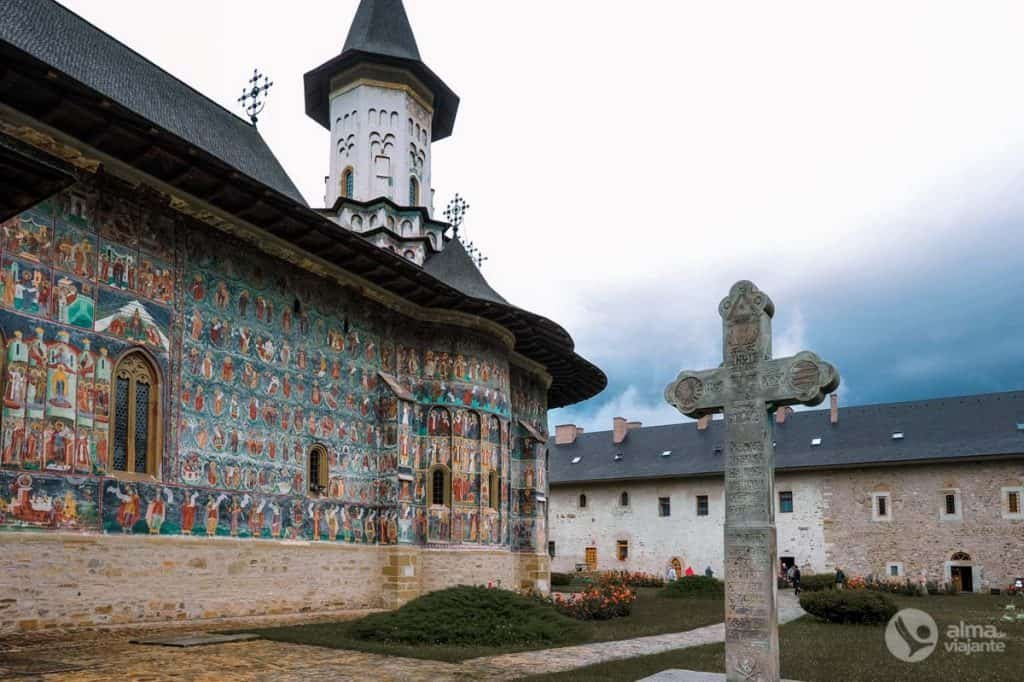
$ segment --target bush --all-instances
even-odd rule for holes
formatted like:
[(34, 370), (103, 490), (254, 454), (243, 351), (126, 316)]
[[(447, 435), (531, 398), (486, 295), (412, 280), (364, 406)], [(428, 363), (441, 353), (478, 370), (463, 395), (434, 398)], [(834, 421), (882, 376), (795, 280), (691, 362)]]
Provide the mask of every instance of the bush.
[(835, 574), (831, 573), (821, 573), (817, 574), (806, 574), (801, 577), (801, 592), (815, 592), (834, 589), (835, 585)]
[(801, 595), (800, 606), (810, 614), (828, 622), (833, 623), (883, 624), (899, 611), (897, 605), (888, 597), (880, 593), (866, 590), (822, 590)]
[(725, 594), (725, 586), (723, 581), (712, 577), (700, 576), (686, 576), (669, 583), (657, 595), (672, 598), (686, 598), (719, 597)]
[(581, 625), (561, 614), (549, 605), (506, 590), (459, 586), (427, 594), (411, 601), (396, 611), (369, 615), (351, 624), (350, 634), (356, 639), (417, 645), (496, 646), (545, 644), (551, 646), (579, 640)]
[(552, 602), (557, 610), (563, 614), (577, 620), (608, 620), (614, 618), (627, 616), (631, 613), (632, 605), (637, 597), (636, 593), (623, 584), (606, 583), (602, 585), (589, 587), (582, 592), (565, 597), (556, 594)]
[(552, 587), (559, 586), (567, 586), (571, 584), (573, 578), (569, 574), (556, 572), (552, 572), (550, 582)]
[(875, 579), (871, 578), (866, 581), (865, 585), (866, 589), (891, 594), (896, 594), (904, 596), (921, 596), (921, 590), (920, 583), (914, 583), (908, 579)]

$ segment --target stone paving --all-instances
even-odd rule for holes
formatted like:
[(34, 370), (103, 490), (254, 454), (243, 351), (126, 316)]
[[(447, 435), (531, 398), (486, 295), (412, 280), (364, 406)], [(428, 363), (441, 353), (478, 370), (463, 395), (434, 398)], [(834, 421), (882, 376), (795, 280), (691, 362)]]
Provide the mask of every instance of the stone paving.
[[(5, 656), (60, 662), (81, 667), (75, 671), (17, 677), (21, 680), (66, 680), (70, 682), (96, 682), (120, 679), (144, 682), (161, 680), (197, 682), (235, 680), (241, 682), (347, 680), (391, 681), (426, 680), (437, 682), (460, 680), (512, 680), (536, 673), (565, 671), (588, 665), (724, 641), (724, 624), (716, 624), (685, 632), (609, 642), (472, 659), (459, 664), (394, 657), (259, 640), (184, 649), (130, 644), (128, 640), (187, 633), (187, 629), (172, 631), (167, 628), (104, 630), (46, 637), (6, 639), (0, 645), (0, 677), (6, 679)], [(791, 593), (779, 594), (779, 621), (784, 624), (803, 614)], [(217, 625), (217, 629), (267, 625), (266, 621), (235, 622)], [(305, 618), (304, 622), (340, 619), (341, 613), (329, 617)], [(363, 613), (349, 612), (343, 615), (356, 618)], [(203, 631), (214, 629), (204, 623)]]

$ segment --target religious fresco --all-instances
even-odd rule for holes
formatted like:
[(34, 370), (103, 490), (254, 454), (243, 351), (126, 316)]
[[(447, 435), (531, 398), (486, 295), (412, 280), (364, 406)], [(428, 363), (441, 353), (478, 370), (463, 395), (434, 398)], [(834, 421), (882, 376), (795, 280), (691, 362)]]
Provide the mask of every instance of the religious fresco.
[(44, 476), (36, 474), (0, 470), (0, 530), (99, 530), (99, 489), (96, 481), (84, 478)]
[[(513, 405), (523, 404), (533, 424), (544, 425), (533, 383), (520, 388), (492, 338), (464, 330), (413, 324), (355, 295), (219, 236), (179, 227), (164, 211), (79, 185), (0, 225), (0, 364), (3, 396), (0, 431), (0, 528), (75, 529), (117, 533), (206, 536), (384, 544), (510, 544), (514, 528), (520, 548), (536, 548), (535, 518), (523, 501), (525, 476), (513, 451)], [(154, 360), (162, 380), (164, 432), (161, 482), (111, 478), (111, 383), (116, 361), (133, 348), (144, 348)], [(315, 443), (327, 451), (328, 483), (320, 495), (309, 495), (308, 454)], [(446, 467), (451, 481), (449, 505), (428, 505), (427, 474), (435, 463)], [(491, 471), (496, 472), (498, 509), (491, 509)]]

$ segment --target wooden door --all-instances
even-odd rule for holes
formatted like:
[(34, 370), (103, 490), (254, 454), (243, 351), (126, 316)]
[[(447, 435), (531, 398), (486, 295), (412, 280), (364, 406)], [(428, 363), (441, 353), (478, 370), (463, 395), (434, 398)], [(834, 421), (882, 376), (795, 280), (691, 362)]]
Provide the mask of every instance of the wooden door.
[(585, 559), (589, 571), (597, 571), (597, 554), (596, 547), (587, 547), (585, 551)]

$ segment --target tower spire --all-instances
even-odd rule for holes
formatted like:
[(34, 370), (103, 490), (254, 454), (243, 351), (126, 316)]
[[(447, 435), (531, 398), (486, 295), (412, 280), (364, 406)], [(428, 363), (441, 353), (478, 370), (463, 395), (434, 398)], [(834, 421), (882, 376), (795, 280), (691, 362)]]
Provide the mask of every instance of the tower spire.
[(343, 48), (343, 52), (353, 50), (417, 61), (422, 61), (413, 31), (404, 7), (402, 0), (361, 0)]

